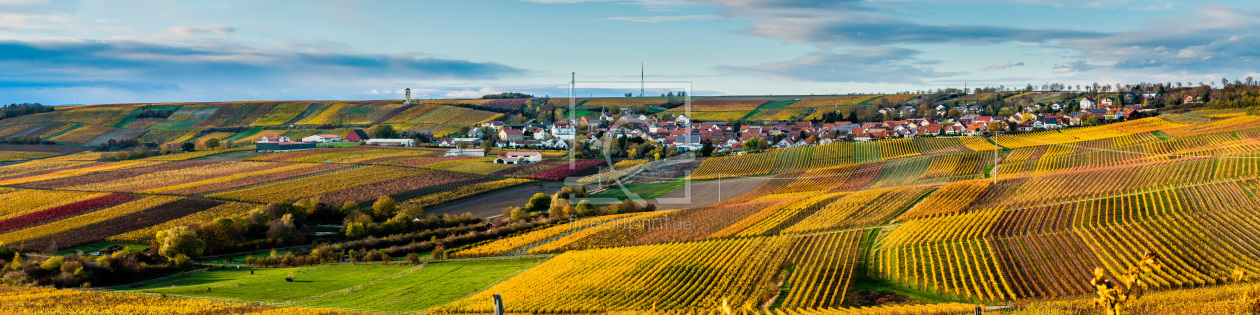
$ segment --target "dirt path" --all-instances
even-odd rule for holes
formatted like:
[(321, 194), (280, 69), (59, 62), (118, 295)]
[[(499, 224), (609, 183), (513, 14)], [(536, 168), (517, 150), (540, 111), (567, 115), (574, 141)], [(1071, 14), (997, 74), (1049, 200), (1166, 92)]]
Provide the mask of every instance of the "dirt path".
[(501, 215), (504, 208), (515, 206), (524, 206), (535, 193), (553, 194), (564, 186), (560, 183), (542, 182), (537, 182), (490, 193), (441, 205), (431, 208), (425, 209), (427, 214), (442, 214), (461, 215), (465, 213), (471, 213), (478, 218), (486, 218)]

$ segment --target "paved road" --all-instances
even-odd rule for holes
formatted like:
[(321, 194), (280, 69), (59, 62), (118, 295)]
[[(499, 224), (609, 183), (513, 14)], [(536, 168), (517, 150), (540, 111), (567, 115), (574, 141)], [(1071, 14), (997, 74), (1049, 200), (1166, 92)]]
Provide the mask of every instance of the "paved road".
[(558, 191), (563, 185), (559, 183), (543, 182), (538, 182), (489, 193), (440, 205), (426, 209), (425, 213), (434, 214), (446, 214), (459, 215), (470, 213), (479, 218), (486, 218), (501, 215), (504, 208), (515, 206), (524, 206), (535, 193), (542, 193), (551, 195)]

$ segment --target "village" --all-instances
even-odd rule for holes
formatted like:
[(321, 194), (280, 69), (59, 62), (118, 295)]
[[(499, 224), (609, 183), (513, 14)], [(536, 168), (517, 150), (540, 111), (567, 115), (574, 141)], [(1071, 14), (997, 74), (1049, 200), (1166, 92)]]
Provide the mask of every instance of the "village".
[[(358, 143), (364, 145), (412, 147), (418, 146), (450, 148), (445, 157), (483, 157), (495, 149), (570, 150), (573, 144), (585, 148), (603, 148), (608, 140), (624, 138), (671, 149), (670, 153), (703, 151), (707, 154), (733, 155), (768, 149), (827, 144), (839, 141), (872, 141), (882, 139), (949, 136), (974, 136), (1041, 131), (1118, 122), (1154, 115), (1155, 106), (1138, 104), (1122, 106), (1112, 97), (1101, 97), (1098, 101), (1085, 97), (1078, 100), (1021, 106), (1018, 112), (1000, 116), (988, 114), (980, 105), (950, 107), (947, 103), (937, 104), (931, 114), (921, 115), (922, 106), (898, 105), (880, 107), (877, 113), (897, 120), (872, 121), (842, 120), (826, 122), (816, 120), (749, 123), (694, 120), (686, 114), (658, 113), (637, 113), (631, 108), (620, 108), (617, 115), (606, 113), (568, 118), (563, 121), (511, 124), (498, 120), (461, 128), (461, 132), (434, 139), (430, 131), (403, 131), (398, 138), (370, 138), (366, 132), (356, 129), (343, 136), (334, 134), (315, 134), (295, 141), (289, 137), (266, 134), (256, 138), (258, 152), (277, 152), (314, 149), (322, 144), (341, 143)], [(498, 151), (496, 164), (527, 164), (541, 161), (541, 156), (534, 152)], [(763, 145), (756, 150), (745, 150), (744, 146), (753, 138)], [(1187, 96), (1185, 102), (1194, 102), (1194, 96)], [(1153, 98), (1155, 93), (1144, 93), (1145, 98)], [(835, 116), (842, 117), (843, 112), (837, 108)]]

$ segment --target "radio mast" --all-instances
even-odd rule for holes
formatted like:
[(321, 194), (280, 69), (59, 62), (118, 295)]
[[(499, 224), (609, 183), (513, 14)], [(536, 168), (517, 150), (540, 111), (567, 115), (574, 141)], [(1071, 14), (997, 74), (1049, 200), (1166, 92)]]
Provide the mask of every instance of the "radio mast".
[(641, 86), (640, 97), (644, 97), (644, 71), (644, 65), (645, 64), (641, 63)]

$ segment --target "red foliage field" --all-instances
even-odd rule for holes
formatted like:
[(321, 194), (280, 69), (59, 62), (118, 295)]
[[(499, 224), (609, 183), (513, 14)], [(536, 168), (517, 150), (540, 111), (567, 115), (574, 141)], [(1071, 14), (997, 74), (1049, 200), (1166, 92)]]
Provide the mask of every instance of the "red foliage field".
[(103, 240), (108, 237), (145, 228), (179, 218), (220, 205), (220, 202), (192, 198), (174, 201), (169, 203), (130, 214), (110, 219), (72, 230), (42, 238), (24, 242), (26, 248), (43, 249), (55, 243), (59, 248), (73, 247)]
[(469, 159), (475, 159), (478, 157), (462, 156), (457, 157), (421, 157), (419, 158), (411, 157), (403, 159), (390, 161), (385, 163), (379, 163), (381, 164), (397, 166), (414, 167), (419, 167), (440, 162), (449, 161)]
[(515, 110), (519, 109), (523, 106), (527, 105), (531, 99), (497, 99), (485, 103), (477, 107), (489, 108), (501, 110)]
[(179, 195), (192, 195), (208, 193), (274, 181), (294, 177), (341, 169), (353, 166), (346, 164), (319, 164), (290, 171), (252, 176), (235, 180), (224, 182), (187, 188), (169, 191), (164, 193)]
[(606, 160), (588, 159), (584, 159), (575, 161), (575, 165), (571, 169), (569, 164), (565, 163), (541, 172), (528, 176), (526, 178), (548, 181), (563, 181), (565, 178), (575, 176), (584, 176), (593, 174), (599, 170), (595, 167), (606, 164)]
[(47, 209), (12, 218), (4, 221), (0, 221), (0, 232), (12, 230), (20, 228), (40, 222), (49, 221), (86, 211), (99, 209), (127, 202), (136, 199), (136, 196), (125, 194), (112, 194), (104, 196)]
[(66, 146), (40, 145), (4, 144), (6, 145), (0, 145), (0, 150), (5, 151), (43, 152), (56, 153), (76, 153), (90, 150), (91, 149), (86, 147)]
[(205, 165), (215, 163), (214, 161), (182, 161), (150, 166), (113, 170), (83, 175), (23, 184), (22, 187), (33, 188), (53, 189), (79, 185), (98, 183), (102, 182), (143, 175), (162, 171), (177, 170)]
[(482, 177), (473, 175), (458, 173), (438, 171), (430, 171), (421, 175), (375, 183), (336, 191), (322, 195), (319, 201), (333, 205), (339, 205), (349, 202), (363, 203), (373, 201), (382, 196), (390, 196), (399, 200), (403, 200), (438, 191), (449, 190), (459, 186), (468, 185), (481, 181)]

